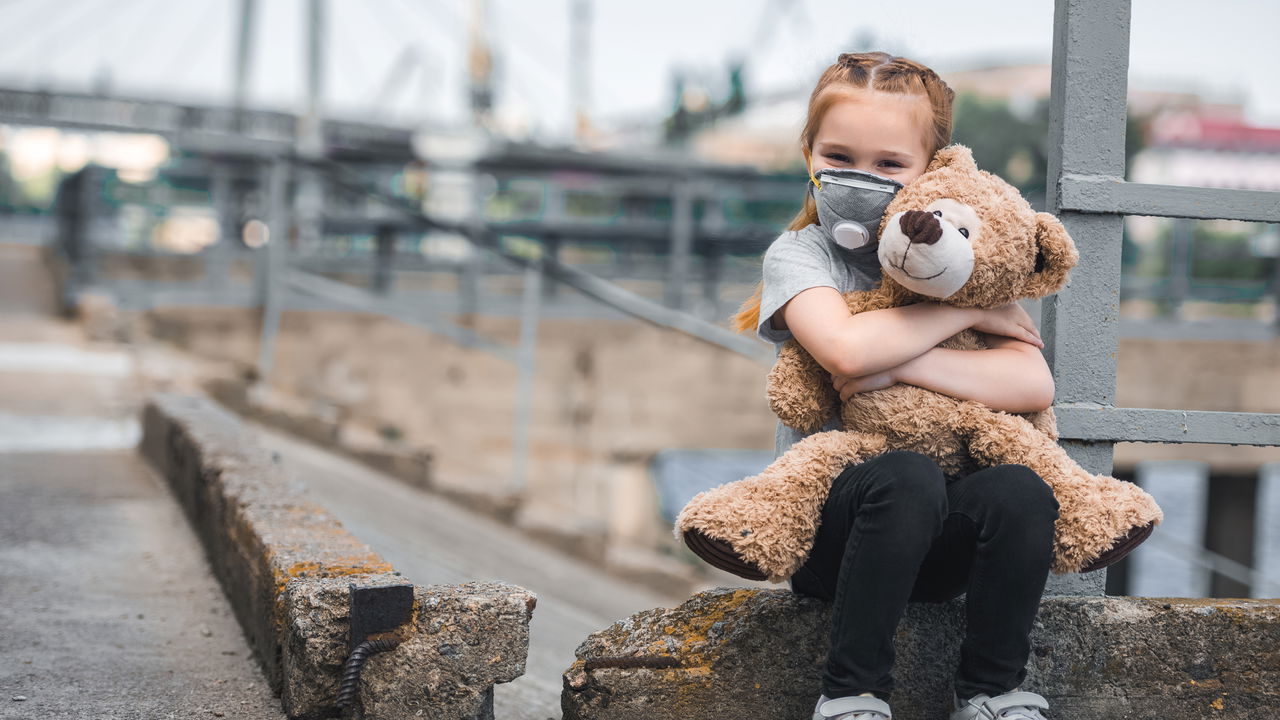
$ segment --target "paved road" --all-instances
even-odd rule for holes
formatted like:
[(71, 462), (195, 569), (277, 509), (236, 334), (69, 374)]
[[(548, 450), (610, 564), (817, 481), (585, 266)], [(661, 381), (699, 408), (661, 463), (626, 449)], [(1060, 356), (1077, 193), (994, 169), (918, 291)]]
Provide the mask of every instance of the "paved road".
[(139, 398), (131, 356), (116, 349), (87, 346), (74, 326), (53, 319), (53, 295), (34, 248), (0, 244), (0, 718), (43, 720), (47, 718), (241, 718), (259, 720), (283, 718), (277, 699), (270, 693), (196, 539), (168, 491), (135, 452)]
[(590, 634), (640, 610), (677, 604), (685, 598), (658, 594), (649, 589), (602, 574), (599, 570), (529, 540), (526, 536), (487, 517), (477, 515), (328, 452), (261, 427), (260, 441), (280, 454), (284, 468), (306, 483), (316, 500), (336, 515), (354, 535), (369, 544), (416, 584), (456, 583), (471, 580), (496, 580), (518, 584), (537, 594), (538, 602), (531, 625), (531, 639), (526, 676), (495, 689), (495, 715), (501, 720), (542, 720), (560, 717), (561, 673), (571, 664), (576, 646)]

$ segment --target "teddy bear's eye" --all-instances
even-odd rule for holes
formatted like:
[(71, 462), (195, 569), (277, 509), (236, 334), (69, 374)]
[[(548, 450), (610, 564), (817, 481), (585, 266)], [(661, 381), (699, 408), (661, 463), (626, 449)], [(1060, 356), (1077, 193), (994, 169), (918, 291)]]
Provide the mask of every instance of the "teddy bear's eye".
[(934, 210), (932, 214), (937, 217), (941, 218), (943, 214), (941, 210)]
[(969, 231), (965, 228), (961, 227), (963, 228), (959, 228), (959, 232), (963, 237), (967, 239), (970, 235)]

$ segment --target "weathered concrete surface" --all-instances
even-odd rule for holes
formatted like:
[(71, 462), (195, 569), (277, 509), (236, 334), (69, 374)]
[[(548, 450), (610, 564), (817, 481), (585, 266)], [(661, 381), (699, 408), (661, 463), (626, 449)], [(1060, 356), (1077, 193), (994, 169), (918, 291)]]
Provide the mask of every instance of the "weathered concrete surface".
[(79, 327), (56, 319), (56, 292), (40, 265), (40, 247), (0, 244), (0, 718), (20, 720), (199, 718), (279, 719), (284, 718), (205, 560), (198, 541), (167, 489), (136, 453), (139, 402), (135, 370), (127, 353), (86, 343)]
[(342, 411), (334, 406), (302, 400), (259, 387), (251, 390), (247, 381), (215, 378), (205, 384), (205, 388), (218, 402), (239, 415), (281, 429), (317, 444), (332, 448), (376, 470), (393, 476), (415, 487), (432, 490), (431, 469), (431, 452), (422, 449), (364, 438), (354, 438), (350, 427), (345, 427), (341, 421)]
[[(273, 687), (281, 692), (286, 712), (293, 718), (330, 717), (341, 666), (337, 644), (345, 646), (347, 615), (344, 592), (349, 583), (403, 582), (384, 559), (349, 534), (333, 516), (307, 498), (301, 485), (287, 478), (270, 455), (258, 445), (242, 422), (206, 399), (157, 394), (145, 407), (142, 451), (167, 479), (206, 547), (210, 560)], [(423, 710), (438, 718), (471, 718), (491, 689), (483, 684), (506, 681), (514, 667), (509, 663), (490, 670), (488, 660), (465, 654), (459, 666), (468, 683), (451, 685), (453, 695), (436, 698), (424, 696), (423, 689), (439, 683), (437, 666), (413, 662), (412, 653), (400, 653), (407, 661), (371, 663), (364, 677), (378, 690), (399, 694), (371, 700), (382, 704), (378, 718), (413, 717)], [(518, 622), (502, 610), (516, 595), (532, 609), (533, 595), (507, 585), (468, 590), (483, 602), (451, 606), (457, 613), (435, 615), (457, 629), (460, 642), (479, 647), (487, 641), (479, 634), (498, 627), (517, 644), (502, 647), (522, 671), (529, 619), (527, 610)], [(393, 703), (427, 697), (413, 712)]]
[(560, 717), (561, 673), (573, 659), (576, 646), (592, 632), (644, 609), (659, 606), (672, 607), (689, 596), (662, 593), (635, 580), (604, 574), (598, 568), (533, 541), (510, 524), (459, 507), (435, 494), (421, 492), (325, 448), (309, 445), (281, 432), (254, 425), (255, 437), (280, 456), (284, 470), (306, 483), (313, 496), (408, 577), (422, 584), (456, 584), (471, 581), (515, 583), (537, 594), (538, 606), (529, 628), (530, 640), (525, 674), (513, 682), (495, 686), (495, 713), (500, 720), (547, 720)]
[(131, 449), (102, 452), (0, 452), (0, 718), (17, 720), (203, 718), (283, 719), (283, 713), (268, 687), (186, 520), (161, 482)]
[[(1033, 651), (1024, 688), (1043, 694), (1052, 704), (1052, 717), (1146, 720), (1258, 719), (1280, 717), (1280, 601), (1054, 597), (1045, 599), (1032, 636)], [(807, 718), (817, 698), (829, 627), (829, 604), (781, 590), (722, 589), (698, 594), (677, 608), (644, 611), (591, 636), (578, 648), (576, 662), (565, 672), (562, 702), (565, 720), (692, 720), (730, 717)], [(963, 623), (963, 601), (944, 605), (910, 605), (898, 632), (894, 719), (927, 720), (946, 716)], [(586, 668), (587, 660), (622, 657), (674, 658), (679, 668)]]
[[(423, 717), (493, 719), (493, 684), (512, 681), (524, 673), (530, 620), (535, 602), (531, 593), (510, 585), (487, 583), (415, 587), (415, 612), (411, 625), (397, 634), (404, 640), (393, 650), (369, 657), (362, 674), (359, 697), (364, 715), (370, 718)], [(349, 596), (347, 579), (318, 579), (290, 583), (284, 597), (286, 617), (284, 660), (286, 667), (283, 697), (286, 707), (323, 707), (336, 695), (338, 683), (320, 684), (309, 681), (312, 677), (337, 678), (348, 652), (347, 619)], [(361, 581), (364, 586), (404, 582), (400, 577), (386, 576)], [(400, 672), (407, 666), (416, 672)]]

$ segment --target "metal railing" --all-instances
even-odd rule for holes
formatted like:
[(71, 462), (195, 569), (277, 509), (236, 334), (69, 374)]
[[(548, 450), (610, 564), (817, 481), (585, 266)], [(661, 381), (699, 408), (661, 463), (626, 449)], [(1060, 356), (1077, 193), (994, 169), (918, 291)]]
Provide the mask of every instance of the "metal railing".
[[(1125, 408), (1114, 407), (1118, 337), (1122, 224), (1126, 215), (1232, 219), (1273, 223), (1280, 222), (1280, 193), (1131, 183), (1125, 181), (1125, 131), (1131, 0), (1057, 0), (1055, 10), (1049, 145), (1048, 209), (1059, 216), (1080, 249), (1081, 260), (1068, 287), (1043, 304), (1042, 321), (1047, 354), (1058, 392), (1055, 409), (1064, 446), (1075, 459), (1094, 473), (1110, 471), (1115, 442), (1203, 443), (1280, 445), (1280, 414)], [(1104, 579), (1097, 574), (1056, 579), (1050, 591), (1065, 594), (1102, 594)]]

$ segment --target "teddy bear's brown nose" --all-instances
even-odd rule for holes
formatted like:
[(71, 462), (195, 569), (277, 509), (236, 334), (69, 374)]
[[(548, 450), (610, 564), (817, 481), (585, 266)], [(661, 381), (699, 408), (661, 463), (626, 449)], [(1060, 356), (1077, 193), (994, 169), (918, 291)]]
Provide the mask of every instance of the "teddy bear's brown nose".
[(899, 221), (900, 227), (911, 243), (920, 243), (928, 245), (934, 244), (941, 238), (942, 228), (936, 216), (930, 212), (915, 210), (904, 212)]

